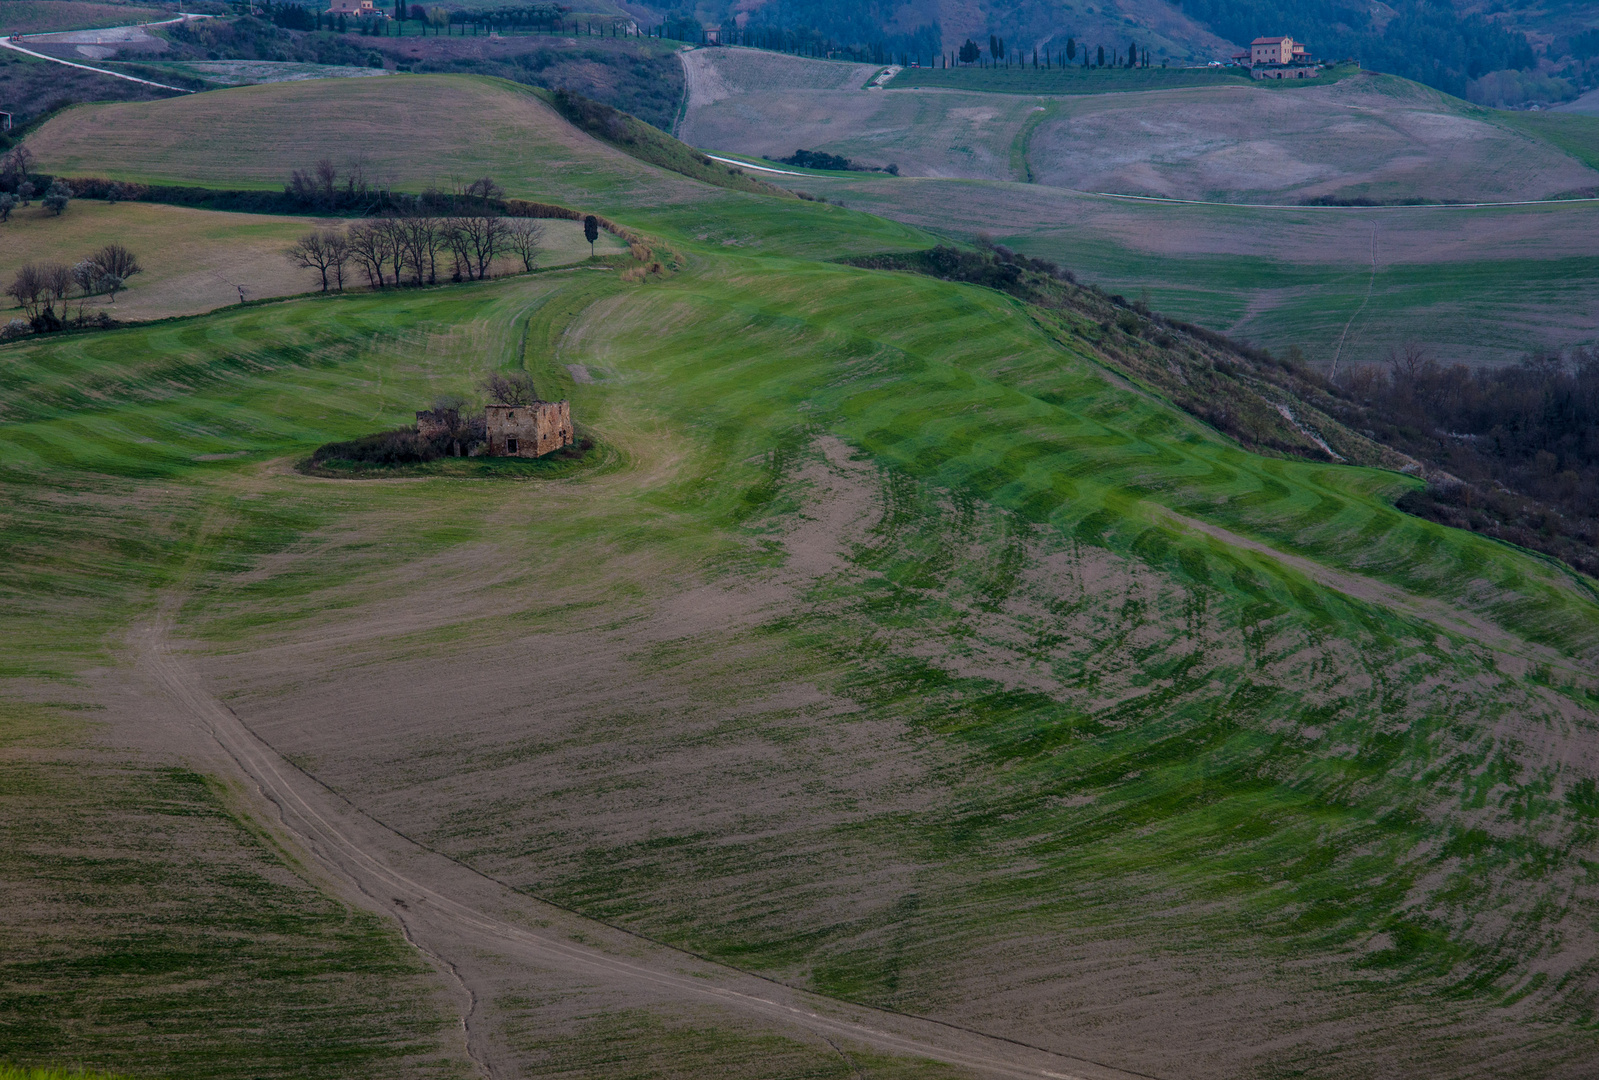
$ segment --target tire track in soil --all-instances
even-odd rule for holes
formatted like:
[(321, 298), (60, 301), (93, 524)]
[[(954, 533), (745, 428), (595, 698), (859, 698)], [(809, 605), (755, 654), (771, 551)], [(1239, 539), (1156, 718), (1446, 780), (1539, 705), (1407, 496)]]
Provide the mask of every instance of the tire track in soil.
[[(134, 631), (135, 666), (176, 709), (184, 749), (201, 760), (228, 768), (271, 805), (278, 825), (319, 867), (360, 896), (364, 906), (397, 919), (408, 941), (459, 982), (465, 1050), (488, 1080), (520, 1072), (497, 1050), (480, 1005), (489, 996), (476, 987), (469, 958), (487, 956), (523, 970), (533, 966), (604, 987), (641, 991), (673, 1003), (716, 1006), (777, 1027), (804, 1030), (843, 1051), (837, 1040), (871, 1047), (879, 1052), (925, 1058), (1006, 1080), (1151, 1080), (1148, 1076), (944, 1022), (833, 999), (708, 960), (529, 895), (428, 848), (369, 815), (281, 755), (203, 687), (173, 645), (171, 634), (178, 598), (169, 595), (157, 620)], [(496, 909), (521, 913), (528, 926), (491, 913)]]

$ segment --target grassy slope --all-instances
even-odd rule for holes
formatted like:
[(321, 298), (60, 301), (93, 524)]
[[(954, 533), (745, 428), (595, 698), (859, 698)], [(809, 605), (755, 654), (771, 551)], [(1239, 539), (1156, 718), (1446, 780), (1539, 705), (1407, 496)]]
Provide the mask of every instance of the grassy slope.
[[(82, 688), (56, 687), (64, 702), (30, 706), (10, 695), (0, 714), (0, 882), (4, 882), (7, 916), (0, 920), (0, 981), (6, 988), (0, 1019), (0, 1059), (22, 1064), (69, 1061), (137, 1076), (236, 1078), (346, 1075), (357, 1072), (444, 1078), (463, 1075), (465, 1062), (440, 1054), (450, 1035), (449, 1002), (436, 986), (432, 970), (383, 920), (331, 899), (316, 886), (294, 875), (255, 824), (235, 819), (223, 791), (188, 769), (148, 765), (93, 749), (97, 707), (74, 702)], [(6, 1080), (67, 1080), (64, 1074), (15, 1072), (0, 1064)]]
[(1592, 167), (1599, 168), (1599, 118), (1572, 114), (1513, 112), (1493, 111), (1494, 122), (1543, 139)]
[[(715, 677), (696, 690), (726, 709), (785, 664), (858, 705), (858, 721), (900, 724), (958, 757), (932, 812), (908, 830), (900, 812), (861, 816), (841, 834), (808, 826), (758, 839), (738, 829), (642, 847), (591, 834), (579, 852), (556, 845), (527, 866), (542, 890), (644, 930), (848, 995), (924, 1009), (998, 934), (1093, 940), (1107, 933), (1157, 952), (1179, 936), (1193, 958), (1296, 955), (1318, 982), (1349, 979), (1373, 1006), (1422, 1009), (1444, 1026), (1415, 1052), (1447, 1071), (1484, 1035), (1519, 1015), (1582, 1018), (1592, 1006), (1586, 960), (1559, 987), (1531, 979), (1540, 956), (1563, 964), (1556, 926), (1587, 914), (1580, 772), (1544, 760), (1494, 725), (1553, 722), (1564, 697), (1541, 686), (1580, 683), (1599, 638), (1599, 611), (1541, 562), (1387, 510), (1393, 475), (1251, 457), (1150, 400), (1112, 387), (1005, 298), (936, 281), (815, 264), (719, 256), (701, 247), (698, 272), (637, 290), (586, 329), (579, 358), (615, 375), (607, 385), (575, 386), (558, 363), (534, 371), (623, 448), (631, 469), (593, 490), (576, 516), (544, 531), (527, 588), (595, 582), (591, 600), (618, 612), (634, 574), (749, 573), (739, 541), (782, 526), (815, 433), (837, 434), (884, 471), (890, 516), (788, 615), (761, 628), (754, 660), (730, 667), (699, 649), (660, 657), (675, 678)], [(223, 499), (225, 526), (206, 542), (185, 632), (232, 644), (388, 596), (394, 568), (495, 539), (477, 523), (500, 496), (492, 485), (313, 487), (263, 477), (261, 463), (396, 421), (435, 391), (468, 388), (480, 364), (506, 358), (538, 281), (406, 295), (317, 299), (94, 337), (10, 347), (0, 468), (31, 554), (13, 563), (5, 586), (22, 603), (4, 660), (13, 673), (77, 667), (97, 640), (70, 611), (47, 632), (26, 611), (53, 610), (52, 582), (78, 582), (81, 618), (109, 619), (162, 582), (166, 556), (150, 525), (128, 521), (115, 577), (97, 572), (95, 499), (163, 491), (164, 529), (187, 530)], [(1177, 524), (1161, 505), (1466, 608), (1572, 659), (1513, 676), (1465, 634), (1327, 589), (1296, 569)], [(1078, 558), (1112, 557), (1141, 583), (1130, 597), (1082, 594), (1030, 631), (1052, 688), (1020, 691), (965, 669), (951, 641), (983, 648), (995, 629), (979, 612), (1009, 612), (1045, 559)], [(780, 889), (786, 845), (915, 864), (923, 907), (898, 919), (902, 945), (890, 956), (873, 943), (888, 910), (828, 923), (825, 896), (798, 899)], [(503, 807), (476, 829), (438, 823), (436, 841), (473, 860), (503, 861), (503, 837), (525, 835)], [(247, 586), (232, 579), (318, 537), (363, 537)], [(535, 336), (542, 341), (617, 285), (577, 281)], [(1523, 1049), (1532, 1073), (1588, 1044), (1558, 1025)], [(41, 496), (68, 481), (86, 497), (70, 519)], [(499, 636), (499, 618), (451, 631), (454, 646)], [(1383, 1052), (1401, 1032), (1380, 1028), (1339, 1054)], [(1482, 1012), (1505, 995), (1539, 989), (1516, 1014)], [(629, 549), (606, 556), (593, 543), (627, 523)], [(1508, 921), (1499, 935), (1467, 929), (1487, 910)], [(1362, 968), (1349, 952), (1388, 939)], [(474, 352), (448, 347), (458, 333), (480, 343)], [(1054, 636), (1081, 617), (1069, 648)], [(743, 870), (730, 880), (727, 843)]]
[[(1436, 1073), (1467, 1071), (1510, 1039), (1528, 1076), (1590, 1056), (1595, 971), (1586, 939), (1592, 776), (1540, 748), (1548, 732), (1587, 722), (1599, 608), (1557, 570), (1504, 548), (1394, 513), (1385, 500), (1405, 482), (1391, 474), (1252, 457), (1150, 398), (1107, 385), (1073, 337), (1053, 335), (1011, 301), (980, 290), (784, 257), (913, 239), (906, 231), (832, 208), (705, 192), (639, 215), (689, 251), (694, 272), (629, 291), (587, 321), (583, 311), (622, 286), (607, 281), (509, 282), (408, 294), (307, 300), (129, 331), (5, 347), (0, 471), (8, 504), (6, 673), (49, 678), (105, 661), (107, 634), (168, 582), (171, 543), (220, 506), (223, 526), (205, 541), (186, 631), (223, 645), (278, 632), (391, 595), (394, 570), (470, 543), (506, 543), (480, 525), (500, 492), (470, 484), (311, 486), (261, 471), (268, 461), (395, 422), (437, 390), (466, 390), (483, 364), (513, 363), (528, 309), (534, 374), (622, 448), (625, 469), (538, 531), (525, 589), (586, 582), (603, 615), (618, 617), (663, 582), (759, 574), (804, 498), (813, 438), (825, 432), (854, 447), (880, 485), (884, 517), (784, 618), (763, 622), (743, 653), (695, 646), (645, 659), (648, 669), (729, 710), (795, 673), (854, 704), (849, 723), (883, 723), (954, 761), (921, 801), (767, 830), (739, 824), (649, 844), (537, 819), (540, 802), (414, 825), (471, 860), (510, 866), (566, 900), (662, 936), (841, 993), (914, 1008), (943, 1008), (963, 972), (1021, 959), (994, 944), (1015, 939), (1037, 954), (1096, 939), (1207, 964), (1294, 958), (1295, 1029), (1351, 1008), (1370, 1019), (1348, 1042), (1313, 1032), (1291, 1050), (1294, 1068), (1336, 1076), (1401, 1047)], [(1550, 652), (1515, 662), (1488, 651), (1481, 630), (1328, 587), (1315, 573), (1184, 524), (1172, 511), (1454, 607)], [(859, 866), (914, 866), (916, 905), (901, 896), (844, 918), (829, 905), (860, 892)], [(830, 861), (837, 879), (816, 894), (788, 890), (791, 850)], [(320, 558), (242, 581), (272, 555), (308, 548)], [(562, 365), (575, 360), (617, 377), (577, 386)], [(626, 166), (594, 183), (597, 202), (633, 182)], [(548, 350), (575, 319), (584, 329), (557, 364)], [(466, 622), (452, 642), (488, 641), (500, 628)], [(544, 626), (574, 633), (582, 613), (553, 611)], [(604, 777), (566, 792), (567, 801), (599, 797)], [(50, 497), (68, 484), (81, 496), (69, 513)], [(545, 837), (532, 855), (506, 835)], [(1335, 983), (1356, 1005), (1316, 996)], [(360, 780), (379, 795), (389, 771)]]

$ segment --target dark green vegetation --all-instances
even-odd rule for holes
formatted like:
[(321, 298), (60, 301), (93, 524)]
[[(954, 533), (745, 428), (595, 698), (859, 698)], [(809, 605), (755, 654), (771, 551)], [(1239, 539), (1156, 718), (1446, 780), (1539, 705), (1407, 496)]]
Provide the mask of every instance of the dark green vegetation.
[[(252, 724), (309, 706), (304, 685), (377, 673), (372, 714), (383, 719), (437, 684), (456, 696), (416, 744), (351, 719), (335, 745), (282, 725), (286, 753), (322, 754), (317, 771), (357, 803), (387, 806), (409, 833), (522, 886), (656, 937), (830, 993), (1115, 1053), (1115, 1061), (1164, 1075), (1359, 1076), (1401, 1059), (1419, 1075), (1583, 1076), (1598, 1057), (1594, 771), (1581, 742), (1595, 721), (1599, 610), (1587, 583), (1525, 552), (1395, 511), (1391, 501), (1422, 483), (1388, 470), (1253, 453), (1170, 404), (1186, 379), (1249, 402), (1254, 424), (1292, 373), (1222, 371), (1214, 341), (1015, 260), (882, 254), (934, 246), (931, 236), (842, 208), (693, 183), (548, 127), (522, 137), (512, 194), (589, 206), (681, 250), (681, 272), (641, 284), (578, 272), (379, 294), (318, 297), (0, 349), (1, 672), (63, 682), (116, 666), (128, 624), (166, 598), (201, 653), (245, 688), (229, 702)], [(281, 468), (323, 445), (405, 422), (416, 402), (466, 390), (497, 369), (526, 370), (546, 396), (567, 398), (615, 457), (555, 484), (327, 483)], [(544, 1027), (532, 1017), (507, 1037), (530, 1058), (623, 1075), (596, 1047), (659, 1074), (668, 1047), (697, 1067), (771, 1057), (792, 1075), (808, 1067), (789, 1047), (618, 1010), (563, 1032)], [(251, 653), (360, 625), (374, 611), (444, 594), (473, 602), (368, 643), (346, 669), (318, 648), (299, 670)], [(524, 715), (527, 683), (489, 694), (509, 626), (554, 660), (534, 674), (571, 707)], [(771, 597), (685, 627), (675, 605), (688, 594)], [(276, 175), (242, 150), (201, 164), (264, 186)], [(118, 165), (136, 174), (200, 161), (195, 144)], [(59, 781), (41, 799), (92, 808), (91, 795)], [(1185, 1039), (1219, 1029), (1228, 1045), (1189, 1056)], [(105, 973), (78, 989), (85, 1002), (116, 997)], [(830, 261), (848, 253), (879, 255), (873, 270)], [(497, 610), (480, 616), (483, 581), (495, 581)], [(390, 962), (375, 946), (348, 966)]]
[(307, 474), (330, 477), (373, 478), (388, 476), (441, 476), (518, 479), (551, 479), (568, 476), (583, 464), (591, 464), (599, 455), (591, 440), (586, 438), (536, 459), (453, 456), (448, 445), (418, 438), (414, 426), (354, 439), (330, 443), (320, 447), (298, 467)]
[(1443, 367), (1417, 349), (1399, 357), (1387, 372), (1364, 370), (1349, 379), (1349, 397), (1362, 403), (1361, 423), (1377, 426), (1380, 439), (1447, 470), (1425, 493), (1410, 493), (1401, 504), (1406, 509), (1458, 527), (1469, 528), (1559, 557), (1591, 576), (1599, 579), (1599, 424), (1599, 352), (1581, 350), (1567, 363), (1560, 357), (1529, 358), (1516, 366), (1473, 372), (1459, 366)]
[(366, 39), (353, 35), (330, 32), (300, 33), (286, 30), (260, 18), (247, 16), (236, 19), (210, 19), (186, 22), (158, 29), (174, 46), (162, 55), (164, 59), (297, 61), (324, 64), (366, 66), (375, 54)]
[(372, 43), (401, 70), (490, 75), (549, 90), (564, 89), (624, 112), (663, 130), (670, 130), (683, 96), (683, 68), (673, 53), (679, 43), (652, 39), (584, 37), (571, 46), (563, 38), (513, 36), (493, 41), (465, 38), (379, 38)]
[[(295, 873), (259, 826), (235, 816), (229, 795), (203, 776), (181, 768), (143, 766), (91, 748), (100, 706), (22, 703), (10, 695), (0, 715), (0, 878), (7, 896), (0, 938), (0, 1058), (15, 1064), (70, 1062), (138, 1076), (255, 1078), (401, 1073), (442, 1077), (461, 1076), (462, 1064), (440, 1056), (450, 1002), (435, 988), (433, 972), (385, 921), (334, 900)], [(5, 1080), (76, 1080), (76, 1075), (21, 1072), (0, 1065)]]
[(612, 144), (640, 161), (719, 187), (786, 198), (790, 193), (740, 170), (718, 163), (634, 117), (602, 103), (563, 89), (552, 92), (536, 91), (573, 126), (600, 140)]
[(1310, 4), (1280, 0), (1176, 0), (1181, 9), (1227, 39), (1244, 44), (1262, 33), (1261, 26), (1291, 27), (1296, 40), (1307, 42), (1316, 56), (1326, 59), (1356, 58), (1367, 68), (1404, 77), (1464, 98), (1469, 81), (1491, 72), (1536, 67), (1534, 49), (1524, 34), (1509, 30), (1481, 15), (1460, 13), (1448, 6), (1405, 0), (1393, 5), (1393, 14), (1378, 22), (1369, 8), (1356, 3), (1325, 0)]

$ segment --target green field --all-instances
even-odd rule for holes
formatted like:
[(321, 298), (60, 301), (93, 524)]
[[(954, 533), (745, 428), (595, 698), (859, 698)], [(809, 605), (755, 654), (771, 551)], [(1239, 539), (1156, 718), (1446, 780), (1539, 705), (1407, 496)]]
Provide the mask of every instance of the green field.
[[(1395, 512), (1390, 500), (1419, 481), (1396, 473), (1252, 454), (1115, 373), (1112, 333), (970, 286), (837, 264), (837, 255), (928, 246), (934, 235), (851, 210), (694, 184), (575, 134), (530, 98), (506, 99), (477, 134), (464, 124), (423, 159), (400, 104), (388, 143), (374, 118), (348, 135), (408, 184), (438, 176), (457, 152), (521, 194), (597, 208), (679, 251), (681, 271), (637, 285), (583, 270), (378, 294), (300, 298), (111, 332), (0, 345), (0, 672), (52, 733), (95, 703), (108, 748), (141, 724), (137, 634), (166, 617), (212, 693), (284, 756), (395, 829), (519, 890), (708, 957), (837, 997), (920, 1014), (1160, 1076), (1412, 1075), (1584, 1076), (1598, 1059), (1594, 769), (1585, 742), (1599, 715), (1599, 607), (1593, 583), (1520, 551)], [(53, 1062), (91, 1040), (85, 1063), (151, 1075), (208, 1075), (213, 1029), (268, 1031), (239, 1045), (227, 1075), (446, 1074), (455, 1061), (384, 1026), (428, 1004), (395, 931), (319, 897), (269, 962), (245, 950), (217, 960), (203, 1011), (160, 1010), (191, 1048), (149, 1064), (156, 1035), (113, 1027), (0, 1029), (0, 1059)], [(581, 1076), (708, 1074), (841, 1077), (922, 1069), (696, 1011), (551, 983), (506, 961), (480, 999), (519, 1068)], [(40, 160), (77, 171), (261, 185), (329, 137), (258, 106), (320, 91), (340, 106), (372, 88), (358, 81), (220, 92), (173, 103), (79, 110), (40, 132)], [(593, 465), (544, 479), (445, 475), (355, 481), (303, 476), (292, 467), (320, 444), (399, 426), (439, 394), (467, 394), (492, 370), (525, 370), (602, 448)], [(252, 886), (272, 860), (266, 844), (147, 829), (161, 806), (194, 831), (239, 829), (189, 773), (125, 771), (103, 786), (70, 771), (78, 749), (50, 733), (46, 754), (14, 754), (28, 823), (54, 804), (83, 808), (45, 852), (101, 834), (151, 835), (135, 866), (164, 866), (180, 851), (236, 850), (227, 892), (173, 872), (203, 914), (183, 933), (243, 935), (305, 885)], [(260, 1019), (277, 998), (239, 995), (257, 962), (275, 979), (314, 946), (340, 958), (316, 994), (358, 993), (280, 1027)], [(116, 1018), (127, 977), (90, 964), (79, 981), (1, 949), (8, 985), (20, 966), (46, 980), (39, 1006)], [(176, 935), (124, 885), (98, 878), (124, 914), (104, 935)], [(205, 155), (194, 133), (220, 121), (250, 126), (259, 147)], [(159, 146), (110, 135), (109, 115), (162, 117), (174, 130)], [(49, 909), (87, 926), (98, 909), (76, 885)], [(378, 1008), (358, 995), (384, 972), (406, 989)], [(918, 188), (883, 178), (839, 190), (889, 199)], [(468, 80), (372, 80), (457, 95)], [(47, 889), (19, 849), (4, 878)], [(67, 951), (104, 957), (101, 939), (82, 929)], [(29, 943), (31, 924), (0, 915), (0, 932)], [(341, 1027), (356, 1008), (374, 1009), (363, 1033)]]

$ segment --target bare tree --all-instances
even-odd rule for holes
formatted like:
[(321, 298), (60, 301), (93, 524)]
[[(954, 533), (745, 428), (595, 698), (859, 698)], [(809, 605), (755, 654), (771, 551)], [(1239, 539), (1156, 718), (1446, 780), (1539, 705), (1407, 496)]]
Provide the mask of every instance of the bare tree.
[(142, 267), (132, 252), (121, 244), (113, 243), (106, 245), (91, 258), (100, 271), (101, 279), (100, 285), (110, 293), (113, 305), (117, 293), (126, 286), (127, 279), (142, 272)]
[(444, 247), (448, 248), (452, 257), (451, 280), (456, 281), (466, 280), (473, 276), (473, 266), (466, 234), (466, 219), (457, 215), (441, 219), (441, 234)]
[(13, 298), (31, 321), (37, 321), (43, 304), (47, 302), (48, 292), (41, 267), (33, 263), (28, 263), (21, 266), (4, 292)]
[(62, 264), (28, 264), (21, 266), (5, 293), (12, 296), (23, 310), (36, 330), (57, 330), (63, 321), (55, 313), (55, 304), (61, 303), (63, 316), (66, 312), (65, 299), (74, 284), (72, 268)]
[(526, 271), (532, 271), (537, 265), (545, 230), (543, 224), (536, 219), (526, 218), (516, 218), (505, 222), (505, 242), (508, 249), (521, 258)]
[(336, 289), (342, 292), (345, 285), (346, 271), (351, 255), (348, 239), (344, 233), (330, 230), (326, 234), (330, 257), (330, 272), (333, 276)]
[(59, 303), (64, 316), (66, 310), (65, 300), (73, 288), (74, 280), (71, 267), (60, 263), (49, 263), (42, 267), (44, 285), (48, 290), (52, 306)]
[(401, 285), (405, 268), (409, 262), (409, 255), (407, 230), (398, 218), (379, 218), (374, 224), (381, 240), (385, 257), (393, 267), (395, 285)]
[(31, 151), (24, 142), (13, 148), (0, 162), (0, 180), (10, 186), (16, 182), (26, 180), (30, 174), (34, 159)]
[(530, 377), (524, 373), (518, 372), (509, 374), (495, 373), (486, 377), (480, 385), (492, 400), (500, 404), (515, 405), (526, 405), (540, 401)]
[(316, 187), (326, 204), (330, 206), (334, 204), (336, 196), (335, 189), (338, 177), (337, 171), (331, 160), (327, 158), (322, 158), (315, 163), (314, 172)]
[(85, 258), (71, 268), (72, 279), (78, 291), (78, 320), (82, 322), (88, 299), (100, 287), (102, 279), (101, 271), (92, 258)]
[(454, 219), (456, 227), (455, 248), (458, 255), (468, 270), (468, 278), (486, 279), (493, 260), (503, 249), (506, 243), (506, 228), (504, 220), (496, 215), (483, 214), (462, 216)]
[(336, 259), (348, 259), (348, 248), (340, 234), (327, 230), (309, 232), (297, 239), (287, 250), (286, 255), (295, 266), (320, 272), (322, 291), (328, 291), (330, 277)]
[(404, 259), (411, 272), (413, 284), (418, 285), (435, 283), (439, 248), (445, 244), (441, 221), (428, 215), (412, 215), (396, 219), (394, 225), (397, 238), (404, 250)]
[(388, 256), (387, 240), (373, 221), (360, 221), (349, 225), (347, 231), (347, 242), (350, 256), (362, 269), (371, 287), (379, 288), (386, 284), (385, 265)]

